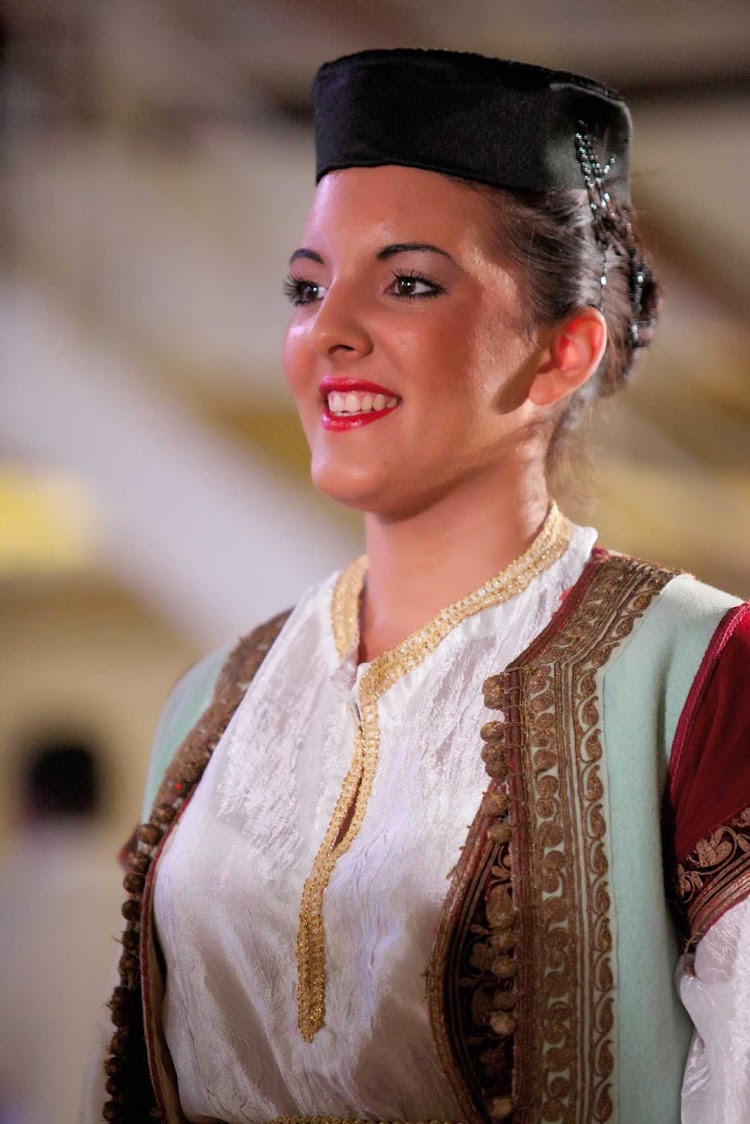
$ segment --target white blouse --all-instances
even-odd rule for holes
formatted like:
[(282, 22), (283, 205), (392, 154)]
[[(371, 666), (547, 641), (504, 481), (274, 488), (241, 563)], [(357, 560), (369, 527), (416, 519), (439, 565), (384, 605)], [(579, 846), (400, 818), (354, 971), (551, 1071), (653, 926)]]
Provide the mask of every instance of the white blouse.
[[(488, 716), (478, 684), (514, 660), (549, 622), (563, 594), (580, 577), (596, 537), (591, 529), (577, 528), (564, 555), (511, 600), (465, 617), (425, 659), (383, 693), (378, 701), (379, 755), (366, 813), (350, 847), (337, 859), (323, 896), (325, 955), (325, 1022), (310, 1042), (298, 1030), (296, 947), (302, 895), (351, 764), (362, 676), (370, 665), (356, 666), (354, 652), (340, 660), (331, 628), (332, 577), (303, 597), (268, 655), (217, 748), (189, 806), (166, 846), (156, 876), (155, 917), (166, 964), (165, 1032), (177, 1073), (183, 1110), (189, 1121), (219, 1120), (234, 1124), (297, 1116), (364, 1117), (376, 1120), (458, 1120), (461, 1116), (432, 1042), (423, 979), (450, 876), (488, 781), (476, 739)], [(689, 1124), (740, 1120), (740, 1116), (684, 1115)], [(710, 961), (709, 944), (721, 921), (699, 946), (699, 958)], [(750, 957), (745, 953), (744, 987), (750, 1000)], [(687, 1073), (695, 1073), (700, 1041), (695, 1041)]]
[(750, 899), (745, 899), (719, 919), (700, 942), (690, 962), (680, 961), (677, 971), (677, 984), (680, 997), (694, 1023), (695, 1032), (685, 1071), (682, 1093), (682, 1124), (747, 1124), (750, 1119)]

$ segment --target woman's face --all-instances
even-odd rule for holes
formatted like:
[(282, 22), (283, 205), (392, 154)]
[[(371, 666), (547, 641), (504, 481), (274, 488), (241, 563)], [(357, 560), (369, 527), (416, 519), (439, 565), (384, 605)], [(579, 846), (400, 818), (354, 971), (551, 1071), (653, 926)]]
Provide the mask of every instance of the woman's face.
[(320, 182), (299, 249), (293, 253), (287, 289), (295, 309), (285, 337), (284, 366), (311, 449), (313, 480), (319, 489), (340, 502), (388, 518), (417, 513), (478, 474), (490, 474), (501, 487), (529, 433), (536, 409), (526, 398), (539, 348), (524, 327), (522, 295), (518, 281), (500, 264), (493, 248), (488, 204), (478, 193), (445, 177), (417, 169), (387, 166), (330, 173)]

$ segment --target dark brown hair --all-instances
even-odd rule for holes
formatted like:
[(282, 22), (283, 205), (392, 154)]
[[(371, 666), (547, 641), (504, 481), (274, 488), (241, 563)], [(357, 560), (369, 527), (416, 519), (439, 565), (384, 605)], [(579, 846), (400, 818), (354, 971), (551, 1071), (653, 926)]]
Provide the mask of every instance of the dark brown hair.
[(607, 323), (608, 339), (606, 351), (594, 375), (569, 400), (559, 416), (549, 445), (548, 468), (558, 468), (567, 437), (574, 431), (599, 398), (608, 397), (625, 385), (633, 371), (639, 352), (651, 342), (660, 304), (660, 287), (643, 252), (630, 206), (611, 203), (605, 241), (595, 231), (589, 197), (585, 190), (538, 194), (513, 192), (477, 183), (467, 184), (485, 198), (494, 213), (493, 224), (498, 254), (520, 273), (526, 292), (529, 332), (536, 325), (558, 323), (585, 306), (599, 307)]

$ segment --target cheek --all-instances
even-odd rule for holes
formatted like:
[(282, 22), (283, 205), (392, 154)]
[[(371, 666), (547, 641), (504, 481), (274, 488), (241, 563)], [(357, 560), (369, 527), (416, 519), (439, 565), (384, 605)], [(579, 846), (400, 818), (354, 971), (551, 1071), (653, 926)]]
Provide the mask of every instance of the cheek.
[(525, 350), (516, 331), (500, 315), (474, 316), (467, 309), (467, 314), (456, 319), (435, 337), (435, 346), (430, 349), (431, 360), (425, 366), (425, 390), (429, 397), (429, 411), (435, 423), (432, 437), (453, 441), (456, 457), (473, 455), (472, 450), (492, 444), (515, 424), (510, 417), (525, 399), (523, 374)]
[(494, 385), (499, 373), (498, 357), (469, 315), (459, 315), (448, 318), (441, 317), (432, 330), (410, 343), (412, 365), (420, 374), (419, 381), (423, 392), (430, 395), (435, 408), (453, 415), (454, 424), (460, 424), (486, 400), (492, 398)]
[(284, 337), (282, 352), (284, 374), (293, 397), (298, 415), (309, 444), (312, 443), (317, 426), (319, 413), (317, 396), (311, 388), (317, 388), (312, 362), (312, 354), (304, 342), (302, 334), (296, 326), (290, 325)]
[(461, 392), (461, 387), (467, 368), (472, 366), (471, 347), (462, 318), (458, 316), (447, 317), (441, 312), (436, 312), (434, 318), (424, 318), (414, 330), (404, 331), (398, 335), (397, 342), (400, 362), (411, 375), (403, 386), (408, 394), (410, 381), (414, 390), (436, 396), (441, 399), (452, 399)]
[(282, 352), (282, 360), (285, 377), (293, 394), (298, 400), (310, 383), (310, 372), (309, 349), (305, 347), (302, 338), (302, 334), (299, 327), (293, 324), (288, 327), (284, 337)]

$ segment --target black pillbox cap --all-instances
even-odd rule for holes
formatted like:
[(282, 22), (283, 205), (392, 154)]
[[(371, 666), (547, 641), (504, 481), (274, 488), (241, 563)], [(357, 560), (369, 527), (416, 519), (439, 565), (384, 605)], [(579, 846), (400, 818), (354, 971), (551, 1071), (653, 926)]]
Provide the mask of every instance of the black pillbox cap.
[(438, 50), (399, 49), (365, 51), (325, 63), (318, 72), (313, 85), (316, 144), (316, 181), (335, 169), (393, 164), (420, 168), (514, 190), (540, 193), (585, 187), (576, 149), (576, 132), (586, 132), (602, 165), (613, 161), (607, 188), (620, 203), (629, 199), (630, 114), (622, 96), (591, 79), (527, 64), (468, 53)]

